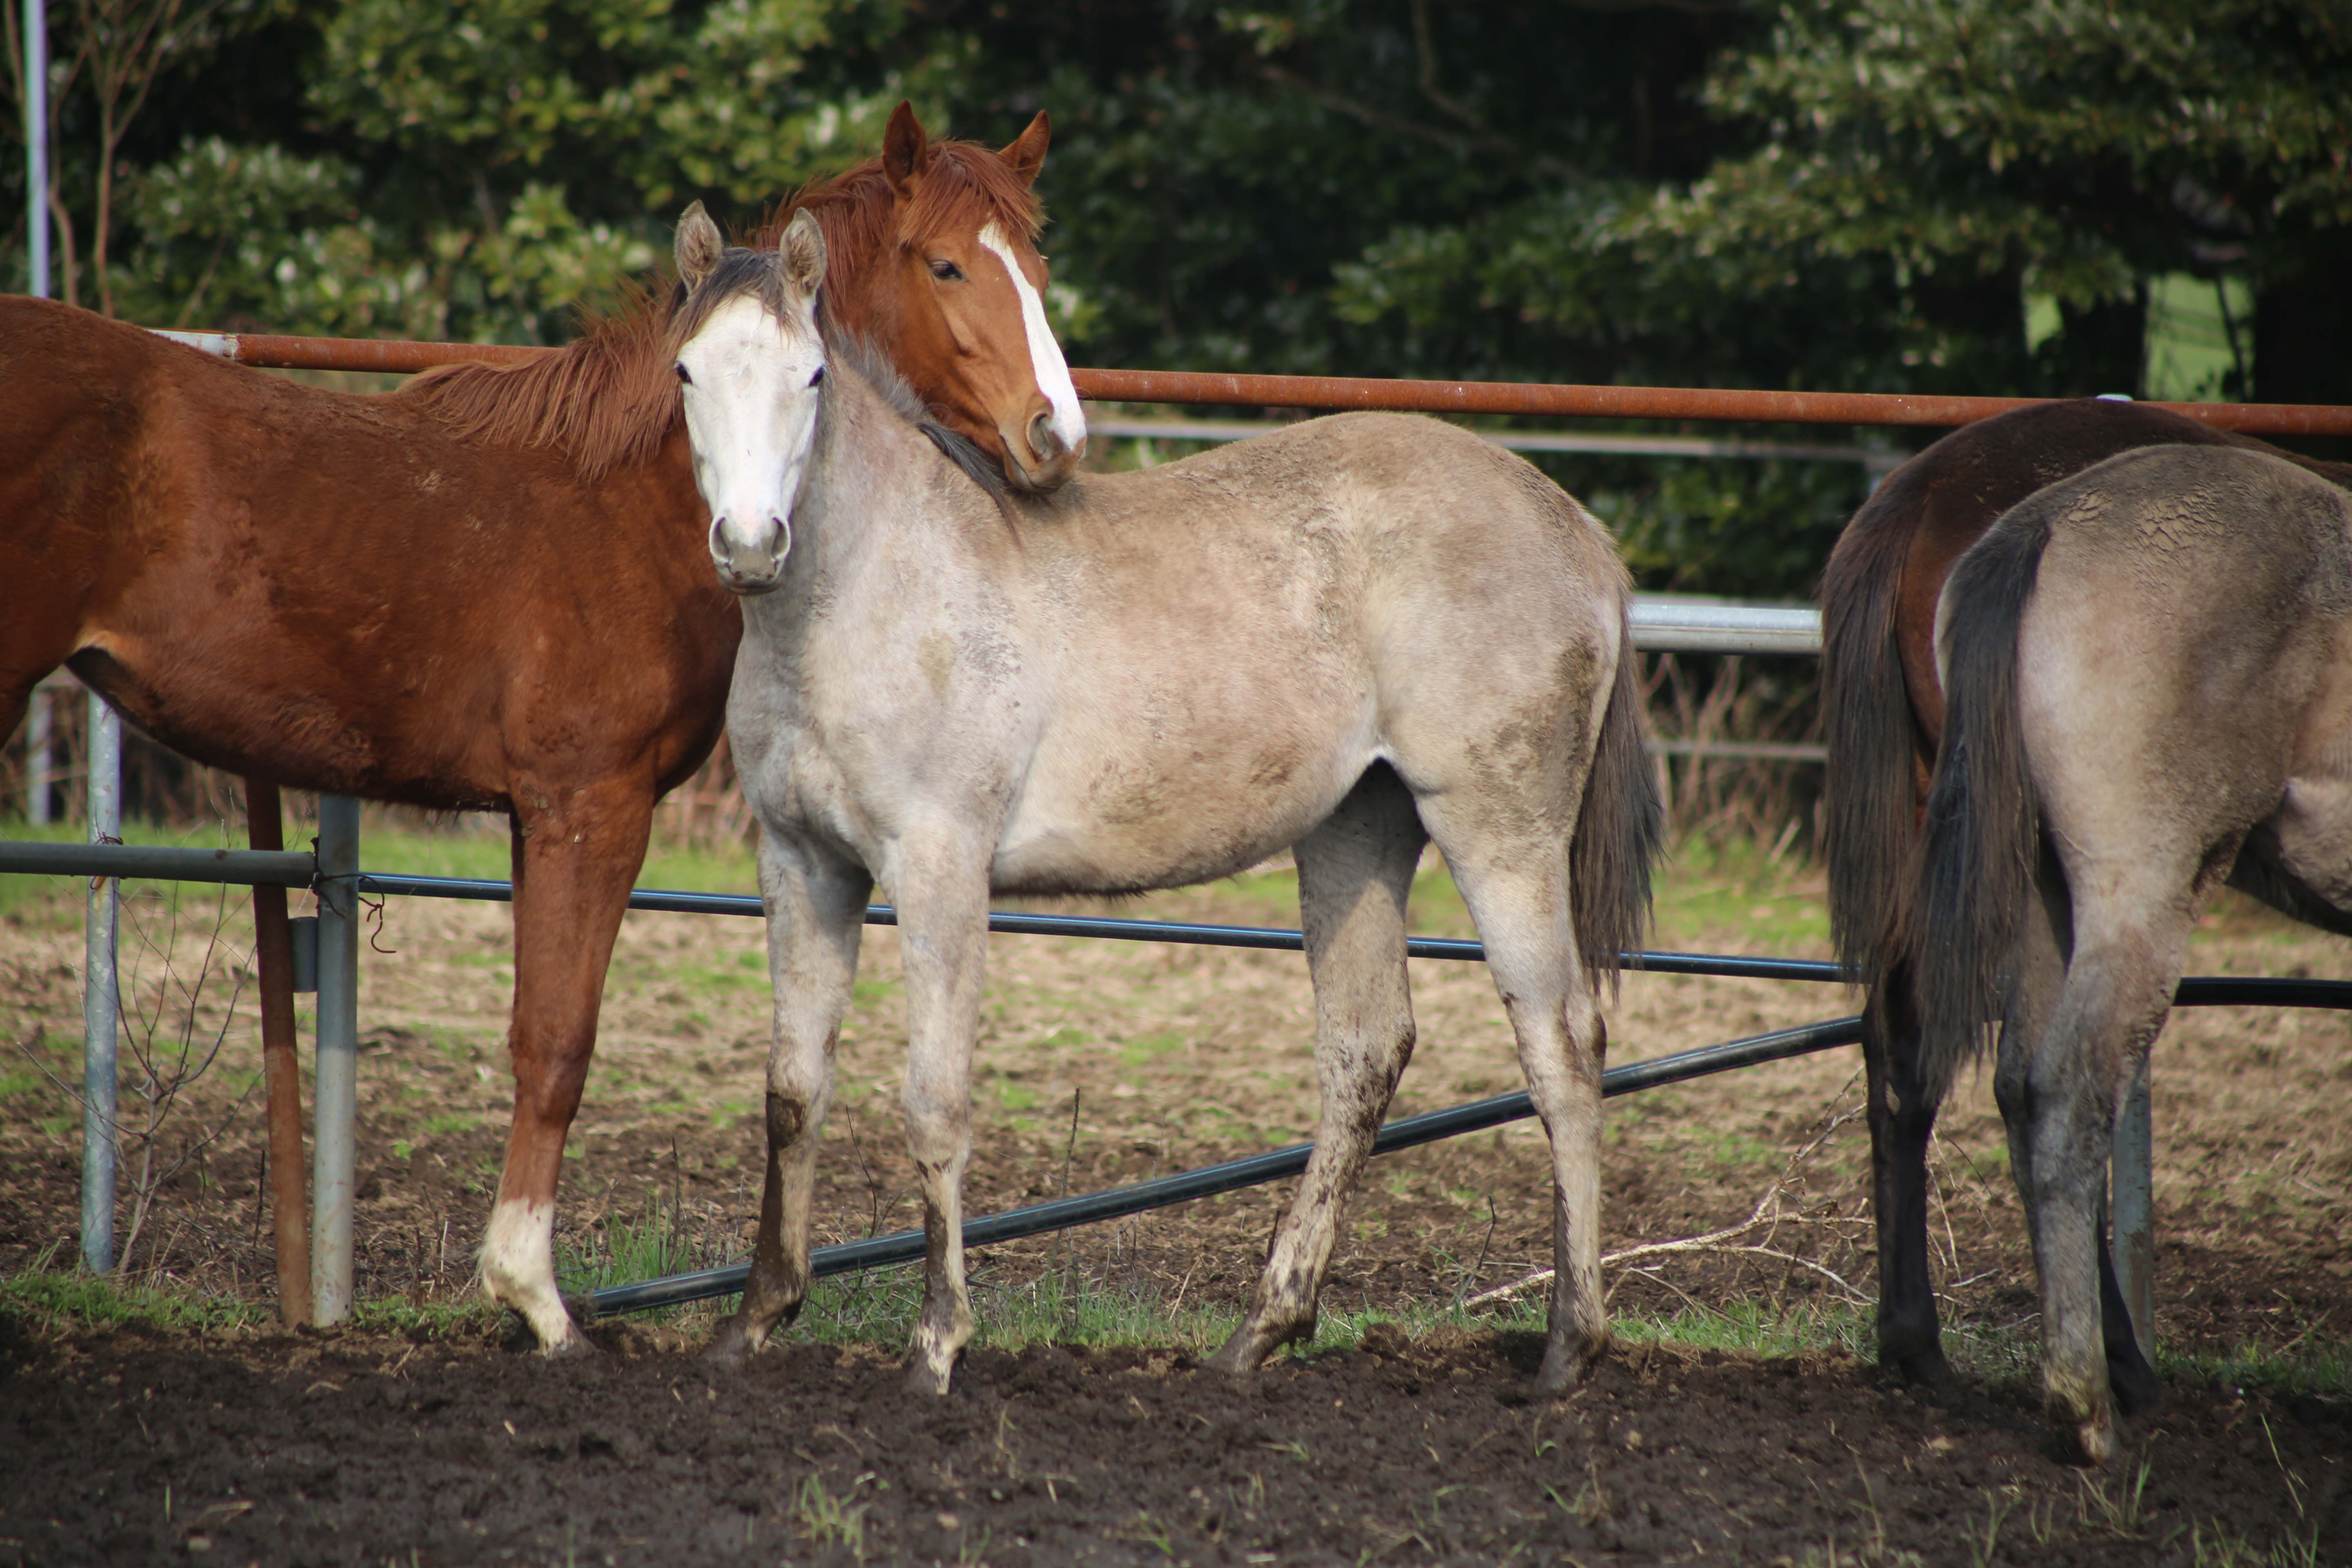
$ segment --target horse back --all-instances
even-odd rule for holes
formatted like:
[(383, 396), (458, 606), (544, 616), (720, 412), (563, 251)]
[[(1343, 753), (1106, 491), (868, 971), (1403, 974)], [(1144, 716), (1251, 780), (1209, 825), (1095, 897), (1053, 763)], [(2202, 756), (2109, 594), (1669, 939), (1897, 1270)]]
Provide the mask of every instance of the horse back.
[(2130, 403), (2082, 399), (2037, 405), (1985, 419), (1946, 436), (1895, 469), (1848, 522), (1822, 577), (1823, 698), (1828, 752), (1824, 840), (1833, 924), (1840, 958), (1865, 982), (1874, 982), (1899, 954), (1906, 876), (1947, 715), (1933, 647), (1937, 605), (1954, 564), (2003, 513), (2040, 489), (2126, 450), (2158, 445), (2225, 446), (2273, 453), (2343, 484), (2352, 479), (2352, 466), (2318, 463), (2160, 408)]
[(584, 481), (553, 448), (461, 439), (413, 395), (341, 395), (232, 365), (140, 331), (43, 301), (0, 302), (0, 550), (32, 566), (6, 588), (6, 677), (26, 681), (68, 660), (144, 730), (199, 760), (302, 785), (447, 807), (504, 807), (520, 773), (592, 764), (682, 777), (715, 739), (740, 617), (698, 557), (699, 512), (682, 434), (648, 462)]

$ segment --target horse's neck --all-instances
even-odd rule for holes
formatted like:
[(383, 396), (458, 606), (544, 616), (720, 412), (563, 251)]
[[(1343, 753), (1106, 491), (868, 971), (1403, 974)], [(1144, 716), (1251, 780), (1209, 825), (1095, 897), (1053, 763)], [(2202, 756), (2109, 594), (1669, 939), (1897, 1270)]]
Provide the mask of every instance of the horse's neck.
[(797, 518), (806, 518), (806, 530), (795, 525), (824, 578), (837, 583), (863, 575), (862, 568), (887, 563), (897, 574), (961, 570), (964, 564), (958, 546), (964, 491), (975, 504), (988, 504), (986, 496), (853, 364), (836, 357), (828, 368), (826, 388)]

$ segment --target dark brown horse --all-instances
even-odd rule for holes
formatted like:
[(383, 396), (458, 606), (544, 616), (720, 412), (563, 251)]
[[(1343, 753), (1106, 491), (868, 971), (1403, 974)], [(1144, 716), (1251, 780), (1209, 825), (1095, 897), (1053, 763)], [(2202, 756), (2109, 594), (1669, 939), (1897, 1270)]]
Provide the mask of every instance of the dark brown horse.
[[(442, 808), (505, 811), (512, 823), (516, 985), (510, 1042), (518, 1090), (504, 1174), (481, 1257), (485, 1281), (552, 1352), (581, 1343), (555, 1287), (550, 1239), (561, 1153), (590, 1061), (604, 976), (659, 795), (692, 773), (718, 736), (741, 626), (737, 603), (711, 574), (674, 359), (675, 294), (648, 296), (561, 352), (517, 367), (456, 366), (377, 397), (330, 393), (229, 364), (136, 329), (43, 300), (0, 298), (0, 735), (15, 730), (35, 681), (63, 662), (152, 736), (203, 762), (284, 784)], [(1039, 211), (1029, 189), (1048, 143), (1045, 115), (1001, 153), (962, 143), (929, 143), (902, 104), (879, 159), (799, 197), (840, 247), (827, 301), (845, 331), (864, 330), (949, 425), (1033, 486), (1066, 479), (1083, 444), (1054, 403), (1068, 374), (1034, 324)]]
[[(1880, 1279), (1877, 1332), (1880, 1362), (1916, 1380), (1947, 1375), (1927, 1256), (1926, 1152), (1938, 1104), (1922, 1075), (1916, 980), (1905, 952), (1918, 829), (1946, 716), (1932, 641), (1937, 603), (1954, 563), (2005, 511), (2036, 491), (2126, 450), (2168, 444), (2218, 446), (2274, 453), (2340, 484), (2352, 485), (2352, 466), (2313, 461), (2162, 409), (2121, 401), (2077, 400), (2035, 405), (1986, 419), (1945, 437), (1895, 470), (1852, 519), (1832, 552), (1823, 581), (1823, 687), (1828, 749), (1824, 837), (1837, 952), (1868, 990), (1864, 1017)], [(2156, 1396), (2154, 1376), (2135, 1342), (2104, 1247), (2101, 1258), (2112, 1376), (2126, 1414)]]

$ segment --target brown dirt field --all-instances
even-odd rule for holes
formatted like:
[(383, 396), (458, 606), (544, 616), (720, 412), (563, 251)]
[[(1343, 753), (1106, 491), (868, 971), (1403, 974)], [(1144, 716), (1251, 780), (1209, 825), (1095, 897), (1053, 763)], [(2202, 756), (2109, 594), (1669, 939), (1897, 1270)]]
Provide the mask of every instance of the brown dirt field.
[[(1923, 1401), (1830, 1344), (1873, 1279), (1854, 1053), (1846, 1050), (1612, 1101), (1604, 1187), (1612, 1250), (1737, 1226), (1780, 1182), (1777, 1218), (1723, 1248), (1653, 1254), (1612, 1276), (1621, 1315), (1795, 1323), (1801, 1353), (1637, 1346), (1574, 1400), (1528, 1404), (1528, 1341), (1508, 1327), (1381, 1328), (1237, 1388), (1192, 1367), (1199, 1343), (1135, 1349), (1000, 1343), (974, 1352), (943, 1405), (909, 1404), (878, 1349), (793, 1342), (734, 1376), (691, 1359), (703, 1321), (599, 1326), (607, 1355), (585, 1367), (501, 1353), (479, 1321), (432, 1335), (107, 1332), (19, 1319), (0, 1369), (0, 1562), (148, 1561), (205, 1539), (209, 1562), (544, 1561), (849, 1560), (851, 1510), (874, 1560), (1241, 1562), (1575, 1560), (2231, 1562), (2214, 1533), (2332, 1562), (2352, 1543), (2352, 1414), (2339, 1399), (2242, 1387), (2175, 1362), (2169, 1406), (2119, 1475), (2086, 1479), (2043, 1457), (2024, 1350), (2035, 1327), (2030, 1268), (1987, 1084), (1967, 1080), (1939, 1141), (1937, 1230), (1962, 1383)], [(1172, 1171), (1305, 1138), (1313, 1125), (1310, 995), (1295, 955), (999, 936), (978, 1063), (972, 1213)], [(2210, 1009), (2179, 1013), (2158, 1050), (2158, 1334), (2176, 1357), (2270, 1356), (2341, 1367), (2352, 1282), (2352, 1021), (2336, 1014)], [(757, 921), (637, 914), (615, 959), (598, 1058), (567, 1159), (560, 1245), (593, 1257), (626, 1221), (671, 1212), (706, 1259), (738, 1253), (752, 1211), (766, 984)], [(509, 942), (503, 908), (394, 900), (362, 968), (360, 1294), (431, 1306), (464, 1296), (503, 1137)], [(1540, 1134), (1527, 1123), (1375, 1162), (1324, 1296), (1327, 1313), (1423, 1314), (1548, 1264)], [(1056, 1269), (1173, 1311), (1239, 1307), (1283, 1195), (1276, 1187), (992, 1250), (976, 1268), (982, 1314)], [(913, 1184), (895, 1116), (904, 1027), (894, 931), (872, 930), (843, 1047), (819, 1207), (820, 1244), (913, 1225)], [(261, 1301), (270, 1284), (252, 1107), (163, 1185), (129, 1261), (139, 1281)], [(19, 1271), (74, 1235), (79, 1118), (18, 1054), (0, 1080), (0, 1268)], [(1851, 1012), (1837, 987), (1634, 975), (1609, 1014), (1615, 1062)], [(1507, 1027), (1481, 968), (1415, 961), (1421, 1043), (1393, 1114), (1409, 1114), (1517, 1087)], [(1819, 879), (1753, 867), (1675, 873), (1657, 945), (1822, 955)], [(79, 902), (58, 895), (0, 918), (0, 1035), (69, 1076), (78, 1033)], [(2231, 905), (2206, 921), (2190, 970), (2352, 976), (2352, 946)], [(165, 1155), (216, 1128), (252, 1075), (251, 1005), (215, 984), (192, 1015), (228, 1043), (159, 1135)], [(1279, 872), (1102, 912), (1294, 924)], [(1435, 874), (1423, 928), (1469, 934)], [(205, 934), (184, 913), (173, 949), (186, 973)], [(125, 990), (153, 991), (153, 952)], [(2147, 1466), (2137, 1514), (2118, 1502)]]

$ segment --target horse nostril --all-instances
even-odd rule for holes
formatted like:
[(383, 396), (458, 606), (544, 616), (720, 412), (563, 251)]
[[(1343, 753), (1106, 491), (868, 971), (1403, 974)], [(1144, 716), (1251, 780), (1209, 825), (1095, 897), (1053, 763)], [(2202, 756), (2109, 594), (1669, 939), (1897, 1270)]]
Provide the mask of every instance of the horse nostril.
[(1051, 462), (1065, 451), (1065, 444), (1054, 427), (1051, 408), (1035, 414), (1028, 424), (1027, 436), (1029, 446), (1041, 462)]

